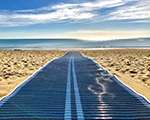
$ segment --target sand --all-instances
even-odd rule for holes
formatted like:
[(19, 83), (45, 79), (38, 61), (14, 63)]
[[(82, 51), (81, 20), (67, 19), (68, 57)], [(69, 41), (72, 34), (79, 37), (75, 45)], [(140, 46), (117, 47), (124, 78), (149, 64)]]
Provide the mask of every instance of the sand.
[[(89, 56), (96, 60), (97, 62), (107, 69), (113, 74), (117, 75), (122, 81), (131, 87), (136, 91), (143, 95), (150, 100), (150, 49), (107, 49), (103, 50), (90, 50), (82, 51), (84, 54)], [(64, 54), (64, 52), (60, 51), (0, 51), (0, 98), (10, 93), (15, 87), (29, 76), (38, 69), (50, 60), (55, 57), (60, 56)]]
[(96, 60), (99, 64), (106, 68), (110, 73), (117, 75), (119, 79), (139, 93), (143, 95), (148, 99), (150, 100), (150, 49), (107, 49), (103, 50), (95, 50), (83, 51), (84, 54), (89, 56)]
[(48, 62), (50, 60), (55, 57), (60, 56), (64, 54), (64, 52), (60, 51), (0, 51), (0, 98), (4, 97), (6, 95), (12, 91), (16, 86), (24, 80), (38, 69)]

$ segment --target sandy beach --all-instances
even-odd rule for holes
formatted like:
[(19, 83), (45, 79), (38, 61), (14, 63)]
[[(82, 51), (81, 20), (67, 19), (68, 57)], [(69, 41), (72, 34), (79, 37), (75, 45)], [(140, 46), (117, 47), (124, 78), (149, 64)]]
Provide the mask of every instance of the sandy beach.
[(60, 56), (64, 54), (64, 52), (60, 51), (0, 51), (0, 98), (1, 98), (6, 95), (12, 90), (20, 83), (33, 73), (35, 71), (38, 69), (50, 60), (55, 57)]
[(103, 50), (94, 50), (84, 51), (83, 53), (86, 55), (91, 57), (95, 60), (101, 65), (107, 69), (111, 73), (117, 75), (119, 79), (139, 93), (143, 95), (150, 100), (150, 49), (107, 49)]
[[(117, 75), (122, 81), (131, 87), (136, 91), (143, 95), (150, 100), (150, 49), (106, 49), (102, 50), (86, 50), (81, 52), (90, 57), (91, 57), (108, 70), (113, 74)], [(46, 63), (53, 58), (60, 56), (64, 54), (64, 52), (60, 51), (0, 51), (0, 98), (1, 98), (6, 95), (10, 92), (20, 83), (33, 73), (35, 71)]]

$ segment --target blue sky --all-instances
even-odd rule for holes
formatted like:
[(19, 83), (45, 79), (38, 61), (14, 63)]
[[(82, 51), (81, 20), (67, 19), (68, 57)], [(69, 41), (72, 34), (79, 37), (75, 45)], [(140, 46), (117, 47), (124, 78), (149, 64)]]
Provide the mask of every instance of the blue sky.
[(143, 37), (150, 37), (150, 0), (0, 0), (0, 38), (75, 38), (89, 40), (97, 40), (126, 38)]

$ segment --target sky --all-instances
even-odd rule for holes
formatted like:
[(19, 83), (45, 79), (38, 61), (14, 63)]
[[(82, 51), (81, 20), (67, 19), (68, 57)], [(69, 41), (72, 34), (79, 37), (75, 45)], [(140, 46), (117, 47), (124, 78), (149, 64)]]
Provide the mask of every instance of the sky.
[(0, 0), (0, 39), (7, 38), (71, 38), (87, 40), (108, 40), (112, 39), (133, 38), (146, 37), (150, 37), (150, 0)]

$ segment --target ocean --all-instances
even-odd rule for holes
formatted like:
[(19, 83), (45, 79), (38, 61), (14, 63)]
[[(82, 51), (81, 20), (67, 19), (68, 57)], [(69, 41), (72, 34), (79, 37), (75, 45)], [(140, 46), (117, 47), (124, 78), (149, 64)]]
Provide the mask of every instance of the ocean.
[(88, 41), (84, 40), (70, 39), (0, 39), (0, 49), (27, 49), (31, 50), (33, 49), (38, 50), (38, 49), (42, 50), (46, 50), (64, 48), (150, 48), (150, 38), (139, 38), (137, 39), (124, 39), (118, 40), (100, 41)]

